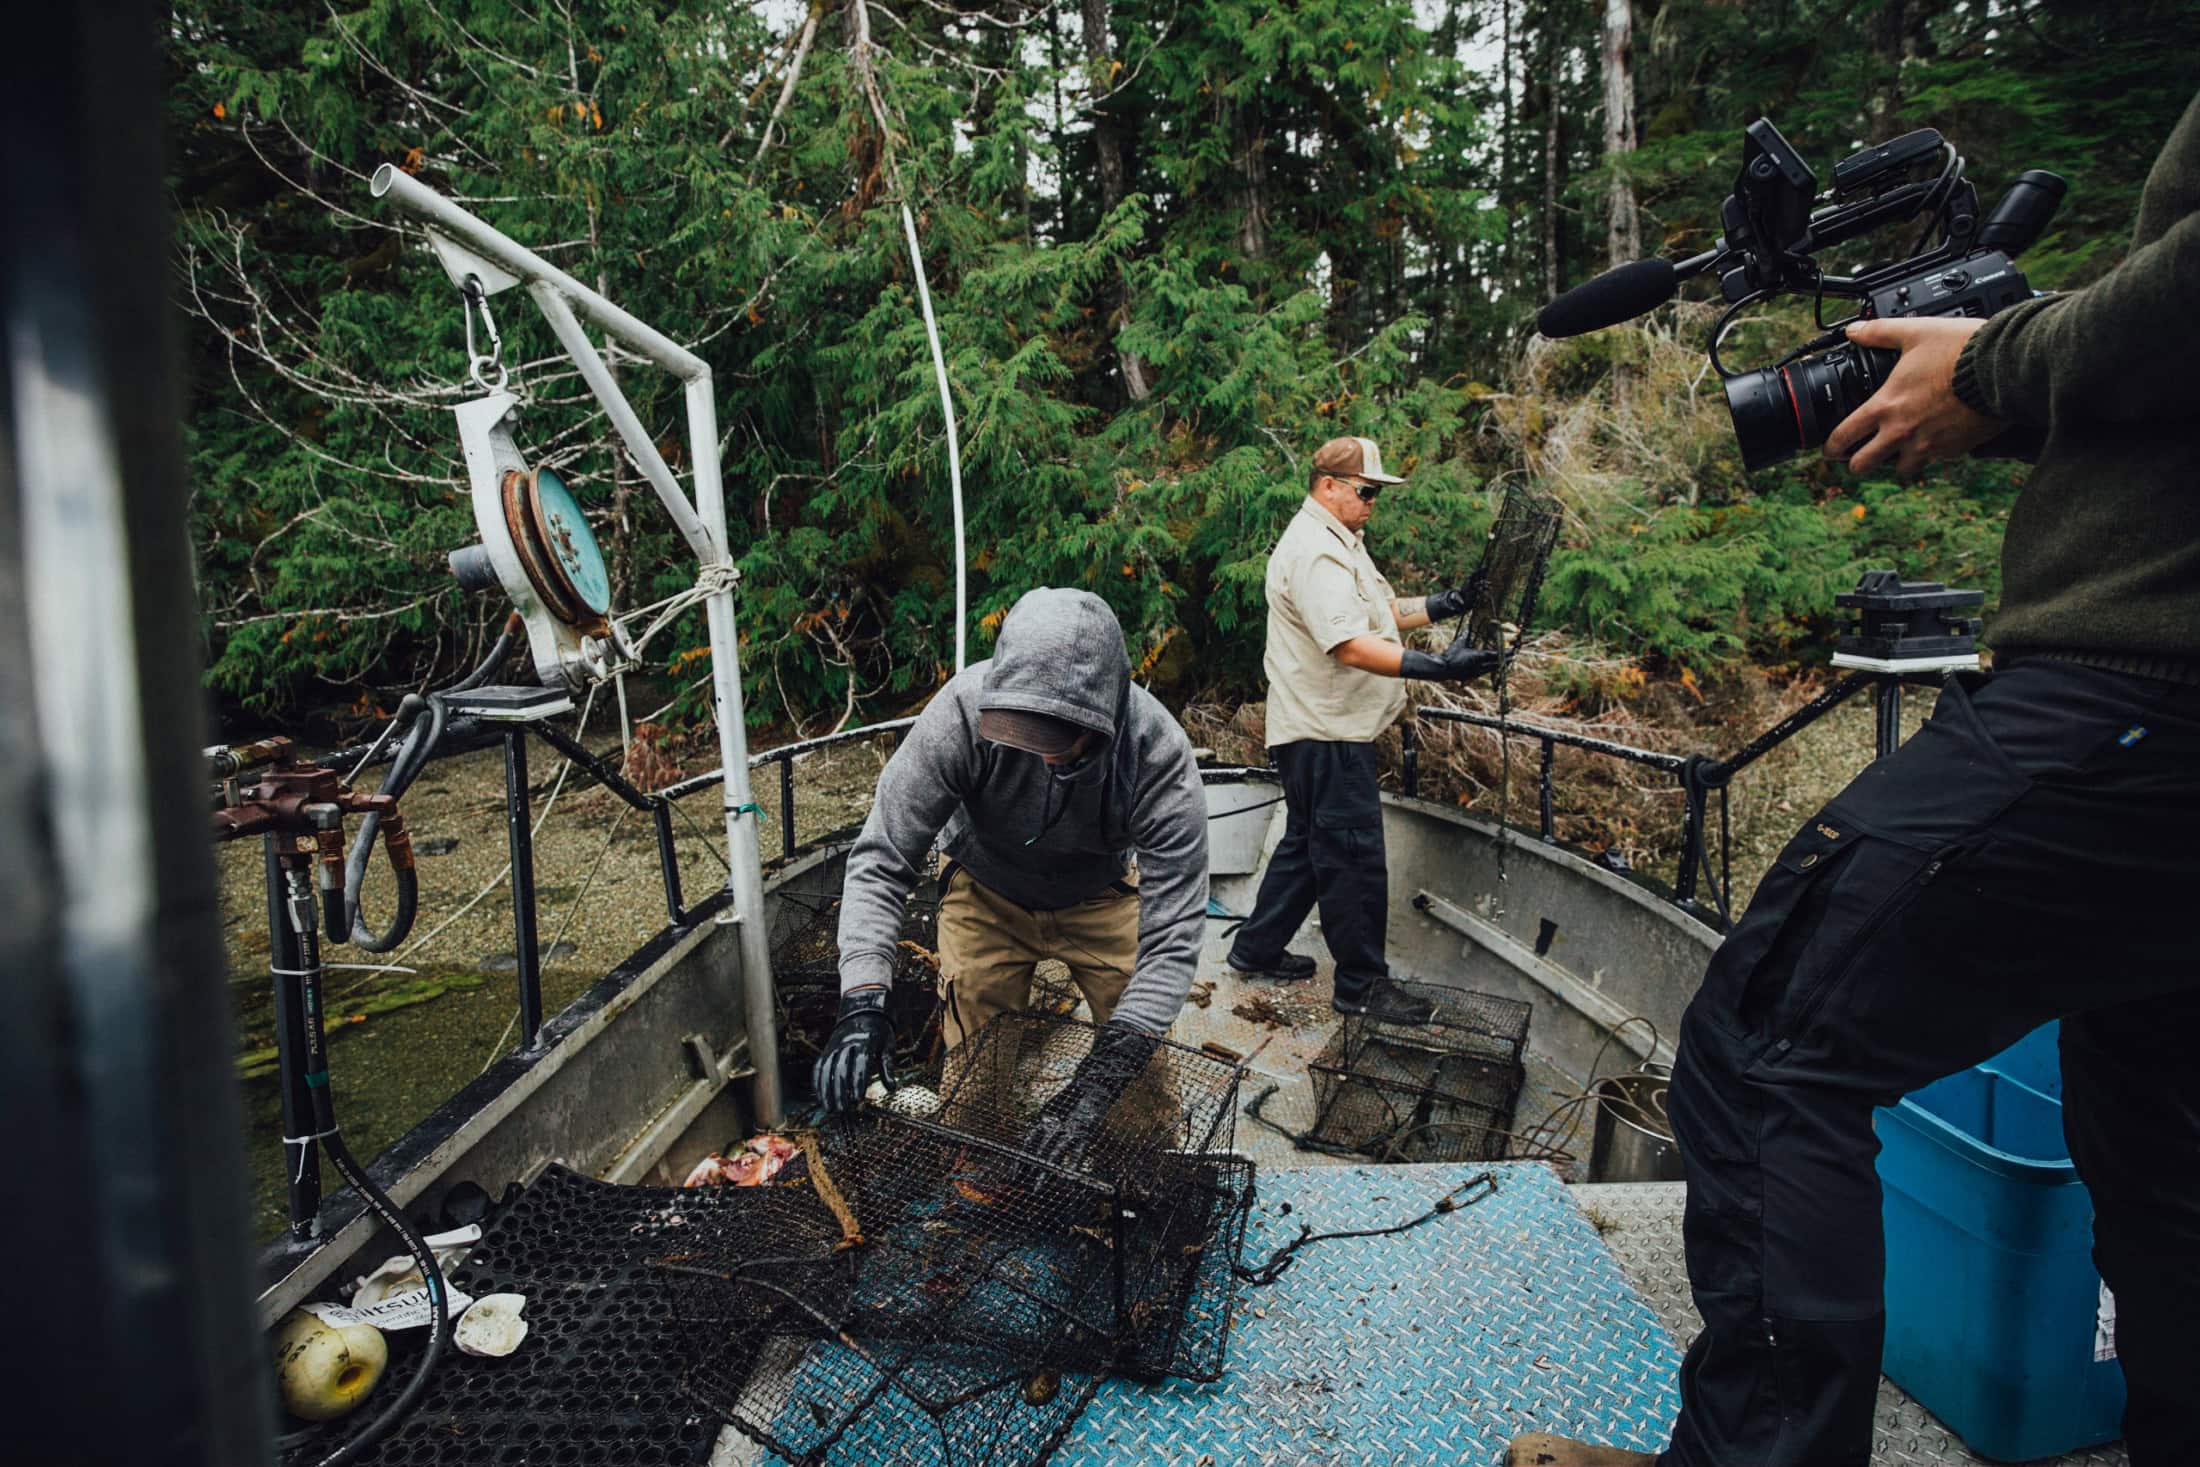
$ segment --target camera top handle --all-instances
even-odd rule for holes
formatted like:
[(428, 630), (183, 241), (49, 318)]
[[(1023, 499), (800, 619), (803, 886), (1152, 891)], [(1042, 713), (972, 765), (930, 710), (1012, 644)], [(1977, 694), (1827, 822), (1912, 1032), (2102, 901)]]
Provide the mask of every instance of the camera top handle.
[[(1963, 178), (1964, 161), (1935, 129), (1921, 129), (1854, 154), (1835, 168), (1834, 204), (1812, 211), (1817, 194), (1817, 177), (1768, 118), (1748, 125), (1734, 192), (1721, 207), (1724, 233), (1710, 268), (1720, 269), (1722, 293), (1731, 304), (1753, 295), (1789, 290), (1853, 296), (1867, 294), (1873, 278), (1827, 275), (1811, 257), (1814, 252), (1930, 212), (1943, 238), (1936, 255), (1966, 252), (1977, 227), (1977, 193)], [(1935, 155), (1942, 161), (1936, 178), (1914, 176)]]

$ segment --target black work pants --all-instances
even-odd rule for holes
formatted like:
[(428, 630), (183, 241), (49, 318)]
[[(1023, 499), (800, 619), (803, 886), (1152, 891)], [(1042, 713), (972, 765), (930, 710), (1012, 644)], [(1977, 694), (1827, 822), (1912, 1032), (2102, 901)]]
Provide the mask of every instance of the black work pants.
[(1884, 1244), (1872, 1109), (1987, 1058), (2046, 1021), (2061, 1018), (2066, 1138), (2095, 1208), (2095, 1260), (2118, 1301), (2117, 1345), (2129, 1387), (2125, 1433), (2134, 1467), (2186, 1467), (2200, 1458), (2200, 1072), (2189, 1059), (2200, 1024), (2200, 689), (2036, 659), (1991, 676), (1951, 680), (1921, 733), (1867, 770), (1793, 836), (1714, 960), (1684, 1019), (1670, 1108), (1687, 1171), (1686, 1258), (1704, 1328), (1682, 1365), (1682, 1412), (1663, 1462), (1671, 1467), (1861, 1467), (1869, 1458), (1883, 1328)]
[(1234, 951), (1259, 963), (1278, 958), (1311, 909), (1319, 904), (1323, 936), (1334, 960), (1336, 994), (1348, 1000), (1360, 998), (1387, 970), (1384, 952), (1387, 920), (1388, 886), (1375, 749), (1370, 743), (1297, 741), (1270, 750), (1281, 777), (1287, 817), (1285, 833), (1270, 860), (1252, 912), (1235, 936)]

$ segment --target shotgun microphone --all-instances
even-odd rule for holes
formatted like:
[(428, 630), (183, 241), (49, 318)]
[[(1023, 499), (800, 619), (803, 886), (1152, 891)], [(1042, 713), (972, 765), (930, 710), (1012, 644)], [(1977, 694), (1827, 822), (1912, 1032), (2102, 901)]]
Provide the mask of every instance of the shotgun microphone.
[(1681, 280), (1673, 262), (1662, 257), (1632, 262), (1599, 275), (1550, 301), (1537, 316), (1539, 334), (1553, 339), (1570, 337), (1611, 326), (1645, 313), (1675, 297)]

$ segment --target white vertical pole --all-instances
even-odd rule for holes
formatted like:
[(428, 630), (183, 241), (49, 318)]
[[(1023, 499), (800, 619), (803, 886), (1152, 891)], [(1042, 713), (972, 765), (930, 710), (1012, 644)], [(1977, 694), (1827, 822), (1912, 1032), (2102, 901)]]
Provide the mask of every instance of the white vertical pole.
[(902, 214), (940, 394), (948, 444), (955, 551), (955, 666), (958, 673), (966, 666), (967, 585), (963, 504), (957, 425), (941, 343), (936, 324), (913, 217), (907, 203), (903, 203)]
[[(723, 799), (734, 919), (738, 922), (745, 1018), (751, 1062), (756, 1070), (753, 1092), (758, 1126), (777, 1126), (784, 1120), (777, 1049), (775, 992), (764, 913), (758, 819), (750, 777), (734, 603), (731, 583), (723, 583), (704, 601), (712, 653), (713, 700), (724, 774)], [(685, 394), (697, 511), (723, 562), (730, 562), (730, 543), (720, 465), (712, 378), (707, 371), (686, 382)]]

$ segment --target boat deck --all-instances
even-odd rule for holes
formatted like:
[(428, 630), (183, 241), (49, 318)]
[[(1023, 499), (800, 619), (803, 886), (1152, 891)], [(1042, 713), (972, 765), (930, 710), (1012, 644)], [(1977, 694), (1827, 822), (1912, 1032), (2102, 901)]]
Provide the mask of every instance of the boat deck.
[[(1687, 1289), (1680, 1234), (1683, 1188), (1677, 1184), (1567, 1185), (1562, 1175), (1582, 1168), (1533, 1161), (1378, 1166), (1294, 1147), (1286, 1135), (1239, 1116), (1237, 1146), (1260, 1164), (1244, 1259), (1257, 1266), (1306, 1226), (1318, 1232), (1388, 1228), (1420, 1215), (1461, 1182), (1487, 1170), (1497, 1179), (1491, 1195), (1397, 1235), (1321, 1241), (1268, 1287), (1240, 1286), (1226, 1376), (1217, 1383), (1104, 1381), (1050, 1460), (1059, 1467), (1152, 1462), (1187, 1467), (1388, 1467), (1392, 1464), (1499, 1464), (1512, 1435), (1538, 1429), (1645, 1450), (1662, 1447), (1678, 1405), (1676, 1378), (1682, 1352), (1699, 1327)], [(1265, 1112), (1288, 1130), (1306, 1127), (1315, 1113), (1307, 1066), (1335, 1029), (1326, 956), (1312, 923), (1294, 946), (1322, 964), (1315, 977), (1292, 985), (1238, 979), (1224, 966), (1228, 922), (1212, 921), (1195, 995), (1173, 1037), (1250, 1054), (1266, 1040), (1247, 1077), (1246, 1101), (1275, 1085)], [(1883, 1379), (1874, 1463), (1889, 1467), (1982, 1463), (1921, 1407)], [(1526, 1126), (1578, 1088), (1574, 1079), (1534, 1056), (1518, 1115)], [(728, 1427), (711, 1459), (715, 1467), (740, 1467), (773, 1459)], [(2054, 1459), (2064, 1467), (2119, 1467), (2128, 1459), (2117, 1444)], [(1275, 1005), (1264, 1018), (1256, 994)]]
[[(1303, 1267), (1328, 1308), (1338, 1299), (1314, 1280), (1365, 1274), (1409, 1302), (1337, 1324), (1377, 1396), (1368, 1416), (1352, 1416), (1349, 1437), (1306, 1419), (1295, 1452), (1268, 1456), (1269, 1437), (1260, 1431), (1218, 1448), (1193, 1448), (1194, 1428), (1147, 1425), (1150, 1440), (1176, 1442), (1185, 1454), (1157, 1452), (1138, 1460), (1193, 1461), (1209, 1450), (1215, 1462), (1500, 1462), (1495, 1411), (1548, 1412), (1515, 1428), (1569, 1431), (1643, 1449), (1661, 1446), (1677, 1403), (1672, 1372), (1700, 1326), (1688, 1289), (1681, 1244), (1682, 1184), (1579, 1185), (1545, 1191), (1529, 1174), (1585, 1176), (1589, 1117), (1584, 1115), (1574, 1167), (1506, 1166), (1508, 1200), (1447, 1217), (1407, 1237), (1319, 1245)], [(1312, 1123), (1315, 1108), (1306, 1065), (1334, 1032), (1329, 963), (1312, 920), (1292, 947), (1317, 959), (1317, 975), (1294, 985), (1239, 979), (1225, 965), (1228, 922), (1212, 921), (1198, 982), (1211, 986), (1206, 1005), (1188, 1005), (1174, 1032), (1184, 1043), (1218, 1042), (1245, 1054), (1274, 1034), (1247, 1077), (1246, 1099), (1277, 1085), (1263, 1113), (1293, 1130)], [(1369, 1167), (1295, 1147), (1287, 1137), (1240, 1115), (1237, 1147), (1259, 1162), (1261, 1201), (1246, 1243), (1249, 1260), (1276, 1246), (1275, 1202), (1298, 1199), (1291, 1220), (1344, 1228), (1384, 1226), (1408, 1216), (1464, 1167)], [(1121, 1381), (1107, 1384), (1058, 1461), (1106, 1461), (1077, 1448), (1146, 1410), (1200, 1419), (1254, 1402), (1292, 1399), (1275, 1376), (1311, 1381), (1331, 1347), (1314, 1338), (1275, 1334), (1273, 1319), (1299, 1319), (1289, 1278), (1269, 1291), (1252, 1291), (1232, 1341), (1232, 1376), (1218, 1386), (1151, 1392)], [(1874, 1467), (1966, 1467), (1984, 1463), (1913, 1399), (1882, 1377)], [(1527, 1079), (1515, 1125), (1526, 1130), (1579, 1086), (1534, 1050), (1532, 1025)], [(1578, 1332), (1565, 1338), (1565, 1355), (1527, 1348), (1548, 1338), (1542, 1315), (1555, 1299), (1577, 1314)], [(1302, 1021), (1286, 1032), (1232, 1011), (1261, 992)], [(1495, 1318), (1461, 1316), (1446, 1277), (1512, 1278), (1518, 1287), (1493, 1291), (1468, 1282), (1466, 1298)], [(2119, 1442), (2049, 1460), (2057, 1467), (2122, 1467), (2128, 1458)], [(1482, 1399), (1492, 1384), (1520, 1392), (1510, 1404)], [(1578, 1370), (1592, 1378), (1567, 1384), (1541, 1378)], [(1264, 1292), (1278, 1296), (1266, 1317), (1252, 1314)], [(1646, 1306), (1658, 1329), (1642, 1334), (1640, 1309)], [(1351, 1167), (1339, 1179), (1305, 1169)], [(1432, 1413), (1460, 1418), (1455, 1426), (1430, 1421)], [(1624, 1287), (1608, 1288), (1610, 1268)]]
[[(1645, 1299), (1663, 1327), (1684, 1350), (1701, 1326), (1690, 1297), (1681, 1245), (1681, 1220), (1685, 1191), (1683, 1184), (1579, 1185), (1569, 1189), (1602, 1233), (1602, 1240), (1631, 1286)], [(1882, 1376), (1876, 1422), (1873, 1467), (1982, 1467), (1990, 1460), (1973, 1454), (1924, 1408)], [(2040, 1467), (2123, 1467), (2129, 1459), (2121, 1443), (2113, 1443), (2046, 1460)]]

